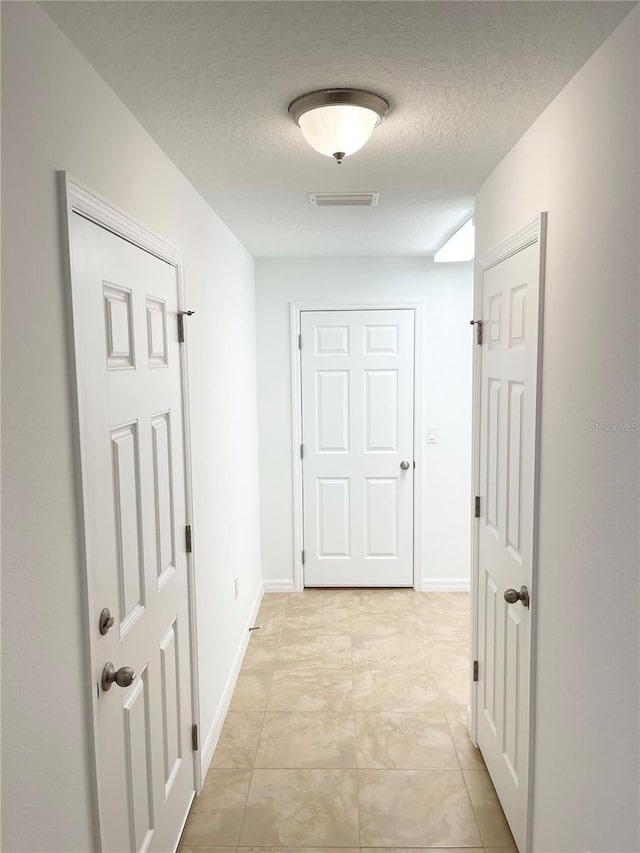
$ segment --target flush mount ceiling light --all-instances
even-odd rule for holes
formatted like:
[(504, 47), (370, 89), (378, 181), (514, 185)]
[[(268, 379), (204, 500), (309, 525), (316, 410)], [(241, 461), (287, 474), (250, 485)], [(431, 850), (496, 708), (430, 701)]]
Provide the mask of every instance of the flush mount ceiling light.
[(387, 100), (381, 96), (368, 91), (344, 88), (314, 91), (300, 96), (291, 103), (288, 110), (291, 117), (300, 128), (307, 142), (319, 153), (335, 158), (339, 165), (345, 157), (361, 149), (368, 140), (374, 129), (389, 112), (390, 106)]

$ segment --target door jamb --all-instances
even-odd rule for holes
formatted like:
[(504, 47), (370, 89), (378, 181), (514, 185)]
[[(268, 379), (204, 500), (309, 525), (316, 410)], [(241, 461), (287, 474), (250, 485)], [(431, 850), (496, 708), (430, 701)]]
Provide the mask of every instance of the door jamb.
[[(82, 464), (83, 446), (79, 404), (75, 379), (77, 372), (77, 354), (75, 350), (73, 323), (71, 223), (72, 214), (76, 213), (167, 263), (175, 268), (178, 286), (178, 311), (186, 310), (186, 298), (183, 253), (95, 193), (63, 170), (57, 172), (61, 219), (61, 230), (68, 323), (74, 433), (74, 456), (76, 461), (77, 509), (79, 532), (80, 560), (85, 569), (82, 579), (84, 605), (85, 667), (84, 677), (88, 685), (87, 698), (89, 721), (89, 758), (93, 771), (91, 781), (94, 804), (94, 830), (98, 847), (102, 849), (100, 828), (98, 759), (96, 742), (97, 698), (94, 681), (93, 656), (95, 642), (94, 607), (90, 574), (87, 565), (87, 520), (84, 513), (84, 498), (87, 488)], [(197, 636), (196, 586), (194, 553), (187, 553), (187, 562), (192, 719), (200, 731)], [(186, 524), (192, 524), (193, 512), (192, 467), (188, 370), (187, 335), (185, 331), (185, 342), (180, 348), (181, 386), (185, 465)], [(202, 771), (199, 760), (200, 752), (192, 751), (194, 788), (197, 794), (202, 788)]]
[(409, 309), (414, 311), (414, 459), (415, 463), (414, 478), (413, 571), (414, 589), (423, 590), (423, 535), (422, 526), (416, 522), (423, 517), (425, 479), (424, 464), (425, 456), (424, 439), (424, 354), (426, 309), (424, 300), (396, 301), (372, 300), (368, 302), (345, 303), (333, 302), (290, 302), (290, 354), (291, 376), (293, 502), (293, 550), (294, 580), (292, 590), (298, 592), (304, 589), (304, 574), (302, 560), (303, 536), (303, 468), (299, 450), (302, 440), (301, 351), (298, 344), (301, 325), (301, 311), (343, 311), (404, 310)]
[[(476, 259), (474, 290), (474, 320), (486, 320), (482, 317), (484, 272), (529, 246), (537, 243), (539, 252), (539, 302), (535, 434), (534, 451), (534, 481), (531, 594), (535, 604), (530, 610), (531, 629), (529, 713), (529, 750), (526, 846), (524, 853), (531, 849), (532, 833), (534, 768), (535, 706), (537, 643), (537, 607), (535, 600), (538, 577), (538, 551), (540, 448), (542, 388), (542, 365), (547, 212), (543, 212), (526, 226)], [(474, 344), (473, 361), (472, 463), (472, 486), (471, 507), (476, 495), (480, 495), (480, 421), (482, 348)], [(477, 661), (479, 644), (478, 627), (479, 583), (479, 519), (472, 518), (471, 579), (471, 659)], [(470, 705), (467, 709), (467, 724), (473, 743), (477, 746), (478, 682), (474, 682), (471, 674)]]

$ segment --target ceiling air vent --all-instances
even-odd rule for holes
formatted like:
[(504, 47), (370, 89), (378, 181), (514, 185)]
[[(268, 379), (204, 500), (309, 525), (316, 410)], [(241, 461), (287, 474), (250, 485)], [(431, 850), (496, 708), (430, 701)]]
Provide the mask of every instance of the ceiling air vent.
[(368, 206), (366, 207), (378, 206), (380, 194), (379, 192), (346, 192), (344, 193), (309, 193), (309, 201), (312, 206), (320, 207), (333, 206)]

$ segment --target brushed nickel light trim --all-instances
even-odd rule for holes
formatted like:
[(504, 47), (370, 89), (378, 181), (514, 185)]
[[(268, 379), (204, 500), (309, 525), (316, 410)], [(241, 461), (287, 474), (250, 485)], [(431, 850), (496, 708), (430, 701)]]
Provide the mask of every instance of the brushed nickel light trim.
[(306, 112), (319, 107), (335, 105), (345, 105), (358, 106), (374, 111), (379, 117), (379, 121), (386, 117), (390, 109), (390, 104), (384, 97), (375, 93), (365, 90), (346, 88), (334, 88), (313, 91), (298, 97), (290, 104), (288, 110), (289, 114), (296, 124), (299, 124), (299, 118)]
[[(309, 92), (297, 98), (289, 105), (288, 112), (292, 119), (300, 128), (307, 142), (319, 153), (335, 158), (339, 165), (343, 162), (344, 157), (357, 151), (367, 142), (372, 132), (389, 113), (390, 103), (381, 95), (365, 90), (346, 88), (334, 88)], [(333, 108), (339, 107), (354, 107), (358, 109), (340, 113)], [(324, 114), (324, 123), (319, 114), (316, 118), (308, 114), (316, 112)]]

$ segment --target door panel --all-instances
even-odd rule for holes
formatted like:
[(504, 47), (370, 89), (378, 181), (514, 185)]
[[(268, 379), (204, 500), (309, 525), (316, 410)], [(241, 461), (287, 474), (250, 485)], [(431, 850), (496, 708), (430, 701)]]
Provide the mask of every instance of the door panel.
[(511, 604), (504, 599), (505, 590), (526, 587), (530, 592), (532, 583), (535, 491), (535, 471), (540, 260), (540, 246), (538, 241), (483, 272), (482, 281), (482, 314), (486, 329), (481, 353), (480, 408), (480, 478), (481, 516), (478, 523), (478, 646), (479, 674), (477, 728), (478, 742), (519, 848), (525, 850), (527, 826), (529, 742), (529, 701), (531, 634), (530, 611), (521, 601)]
[(129, 693), (123, 703), (126, 765), (126, 785), (128, 796), (129, 813), (128, 817), (130, 841), (130, 850), (147, 850), (154, 832), (154, 824), (152, 786), (152, 754), (148, 681), (148, 672), (146, 667), (137, 677), (137, 683)]
[[(301, 316), (302, 410), (304, 451), (303, 464), (305, 578), (306, 586), (413, 586), (413, 441), (414, 311), (408, 309), (388, 311), (303, 311)], [(406, 471), (399, 467), (403, 459), (410, 464)]]
[(366, 378), (365, 387), (366, 398), (365, 405), (366, 433), (365, 452), (397, 452), (398, 402), (398, 376), (396, 370), (368, 370), (364, 373)]
[(323, 558), (350, 558), (350, 479), (338, 478), (317, 478), (318, 497), (317, 501), (318, 511), (318, 557)]
[(398, 529), (397, 506), (397, 489), (398, 481), (394, 478), (366, 478), (366, 557), (372, 558), (379, 557), (388, 557), (397, 558), (398, 550), (397, 533)]
[[(93, 599), (93, 673), (99, 687), (104, 665), (110, 660), (116, 669), (129, 665), (136, 674), (130, 686), (98, 690), (96, 737), (101, 839), (103, 851), (165, 851), (174, 849), (194, 792), (187, 561), (185, 538), (186, 510), (185, 467), (180, 355), (177, 328), (178, 292), (175, 268), (74, 213), (71, 218), (72, 282), (88, 571)], [(104, 606), (110, 609), (116, 623), (104, 636), (98, 632), (98, 617)]]
[(349, 442), (350, 425), (349, 421), (350, 403), (349, 372), (342, 370), (318, 371), (316, 375), (316, 409), (317, 425), (316, 432), (318, 440), (317, 453), (334, 453), (341, 452), (348, 453), (350, 449)]
[(119, 591), (121, 634), (124, 629), (144, 606), (145, 600), (145, 578), (141, 556), (143, 541), (141, 519), (141, 503), (140, 498), (138, 424), (134, 422), (111, 430), (111, 443), (113, 463), (113, 481), (117, 571)]

